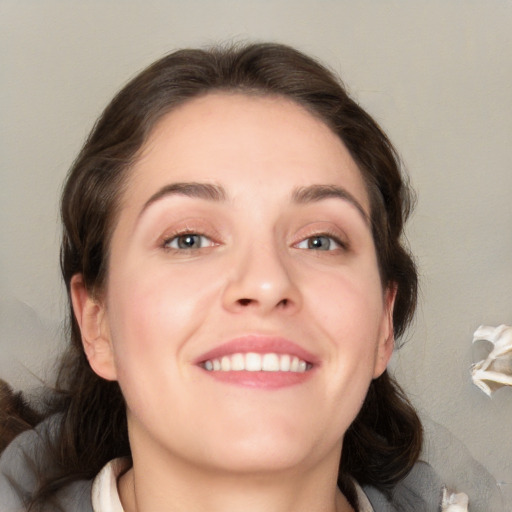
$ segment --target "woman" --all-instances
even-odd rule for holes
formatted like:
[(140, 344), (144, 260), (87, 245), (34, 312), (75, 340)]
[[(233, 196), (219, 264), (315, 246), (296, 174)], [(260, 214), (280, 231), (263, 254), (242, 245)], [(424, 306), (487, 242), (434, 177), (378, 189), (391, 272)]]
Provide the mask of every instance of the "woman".
[(266, 43), (223, 49), (177, 51), (155, 63), (130, 82), (105, 109), (69, 173), (62, 197), (63, 238), (60, 262), (70, 301), (71, 346), (61, 365), (57, 391), (38, 428), (19, 435), (3, 454), (1, 490), (12, 511), (21, 506), (103, 511), (260, 510), (270, 511), (437, 510), (441, 489), (429, 467), (418, 463), (422, 434), (418, 416), (385, 369), (397, 338), (403, 333), (415, 310), (417, 283), (415, 267), (400, 239), (409, 208), (409, 197), (393, 147), (374, 121), (348, 96), (336, 78), (320, 64), (288, 47)]

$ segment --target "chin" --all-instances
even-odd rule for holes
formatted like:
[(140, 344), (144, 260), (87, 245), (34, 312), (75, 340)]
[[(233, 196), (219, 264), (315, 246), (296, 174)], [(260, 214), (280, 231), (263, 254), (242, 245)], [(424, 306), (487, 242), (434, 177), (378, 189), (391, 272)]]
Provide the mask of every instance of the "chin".
[(266, 474), (270, 473), (292, 471), (301, 467), (309, 464), (307, 454), (304, 453), (300, 446), (295, 446), (292, 448), (281, 446), (277, 447), (261, 446), (258, 442), (254, 446), (241, 448), (231, 447), (229, 451), (225, 451), (220, 455), (215, 457), (212, 465), (218, 470), (240, 474)]
[(328, 454), (341, 449), (341, 441), (325, 442), (326, 437), (312, 435), (311, 430), (300, 431), (295, 428), (285, 428), (276, 426), (268, 429), (268, 422), (265, 429), (260, 428), (255, 431), (254, 424), (249, 432), (235, 434), (232, 432), (210, 445), (209, 455), (213, 465), (222, 470), (240, 473), (261, 473), (291, 471), (313, 465), (320, 459)]

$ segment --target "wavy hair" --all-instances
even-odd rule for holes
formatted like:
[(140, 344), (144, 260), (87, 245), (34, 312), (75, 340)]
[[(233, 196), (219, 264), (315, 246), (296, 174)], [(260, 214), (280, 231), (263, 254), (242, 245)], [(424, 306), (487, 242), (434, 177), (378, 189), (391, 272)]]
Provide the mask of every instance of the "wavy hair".
[[(416, 306), (417, 288), (416, 268), (403, 242), (403, 227), (411, 209), (410, 191), (401, 170), (400, 159), (387, 137), (374, 120), (349, 96), (340, 80), (330, 71), (315, 60), (290, 47), (278, 44), (248, 44), (202, 50), (192, 49), (179, 50), (160, 59), (131, 80), (114, 98), (98, 120), (69, 172), (62, 194), (61, 211), (63, 224), (61, 267), (69, 298), (71, 276), (81, 273), (89, 293), (100, 294), (106, 284), (110, 239), (117, 221), (119, 201), (131, 169), (142, 147), (158, 121), (176, 107), (194, 98), (216, 91), (238, 92), (242, 94), (284, 97), (302, 106), (329, 126), (343, 142), (360, 169), (370, 198), (372, 230), (383, 287), (396, 286), (397, 292), (393, 316), (395, 337), (400, 337), (412, 318)], [(43, 481), (32, 501), (32, 505), (42, 504), (60, 488), (77, 479), (93, 478), (111, 458), (130, 455), (124, 399), (117, 383), (103, 380), (92, 371), (83, 351), (80, 332), (69, 300), (70, 345), (62, 360), (57, 381), (57, 392), (46, 414), (61, 413), (61, 423), (52, 451), (56, 470)], [(350, 501), (356, 503), (352, 479), (387, 492), (406, 475), (418, 458), (422, 442), (422, 427), (417, 415), (402, 391), (388, 373), (372, 381), (362, 409), (345, 435), (337, 482)]]

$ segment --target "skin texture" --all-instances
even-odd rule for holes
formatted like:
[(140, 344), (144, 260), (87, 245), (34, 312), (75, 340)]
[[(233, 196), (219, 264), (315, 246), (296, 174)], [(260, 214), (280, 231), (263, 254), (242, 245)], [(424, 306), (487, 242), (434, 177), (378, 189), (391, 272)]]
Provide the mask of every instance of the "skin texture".
[[(359, 411), (371, 380), (384, 372), (393, 348), (392, 312), (394, 292), (382, 289), (368, 216), (371, 207), (360, 171), (341, 141), (325, 124), (288, 99), (215, 93), (195, 99), (166, 115), (155, 128), (131, 173), (112, 240), (107, 288), (100, 298), (89, 295), (79, 274), (72, 281), (73, 300), (89, 362), (98, 375), (119, 382), (126, 400), (134, 467), (119, 482), (121, 498), (126, 511), (193, 510), (326, 510), (352, 510), (335, 485), (344, 433)], [(277, 337), (292, 341), (315, 357), (308, 378), (295, 385), (273, 388), (221, 382), (197, 364), (202, 355), (226, 342), (248, 335), (265, 341)], [(161, 191), (170, 185), (187, 182), (222, 186), (222, 197), (214, 199)], [(315, 185), (338, 187), (346, 196), (296, 202), (297, 191)], [(184, 233), (201, 234), (199, 248), (179, 249)], [(329, 250), (314, 249), (316, 243)]]

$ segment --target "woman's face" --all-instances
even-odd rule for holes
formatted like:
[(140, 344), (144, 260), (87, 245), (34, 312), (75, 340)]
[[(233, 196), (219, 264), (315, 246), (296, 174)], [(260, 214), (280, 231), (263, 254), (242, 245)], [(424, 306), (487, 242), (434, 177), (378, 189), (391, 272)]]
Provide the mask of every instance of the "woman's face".
[(382, 289), (369, 220), (369, 202), (363, 179), (347, 149), (326, 125), (299, 106), (285, 99), (218, 93), (192, 100), (164, 117), (153, 132), (131, 174), (121, 202), (120, 216), (112, 238), (107, 289), (100, 304), (87, 298), (91, 314), (100, 329), (94, 336), (83, 329), (84, 342), (92, 367), (105, 378), (118, 380), (127, 403), (132, 452), (164, 456), (203, 467), (237, 471), (305, 467), (322, 462), (336, 465), (344, 433), (360, 409), (371, 380), (385, 370), (393, 345), (391, 314), (394, 293)]

